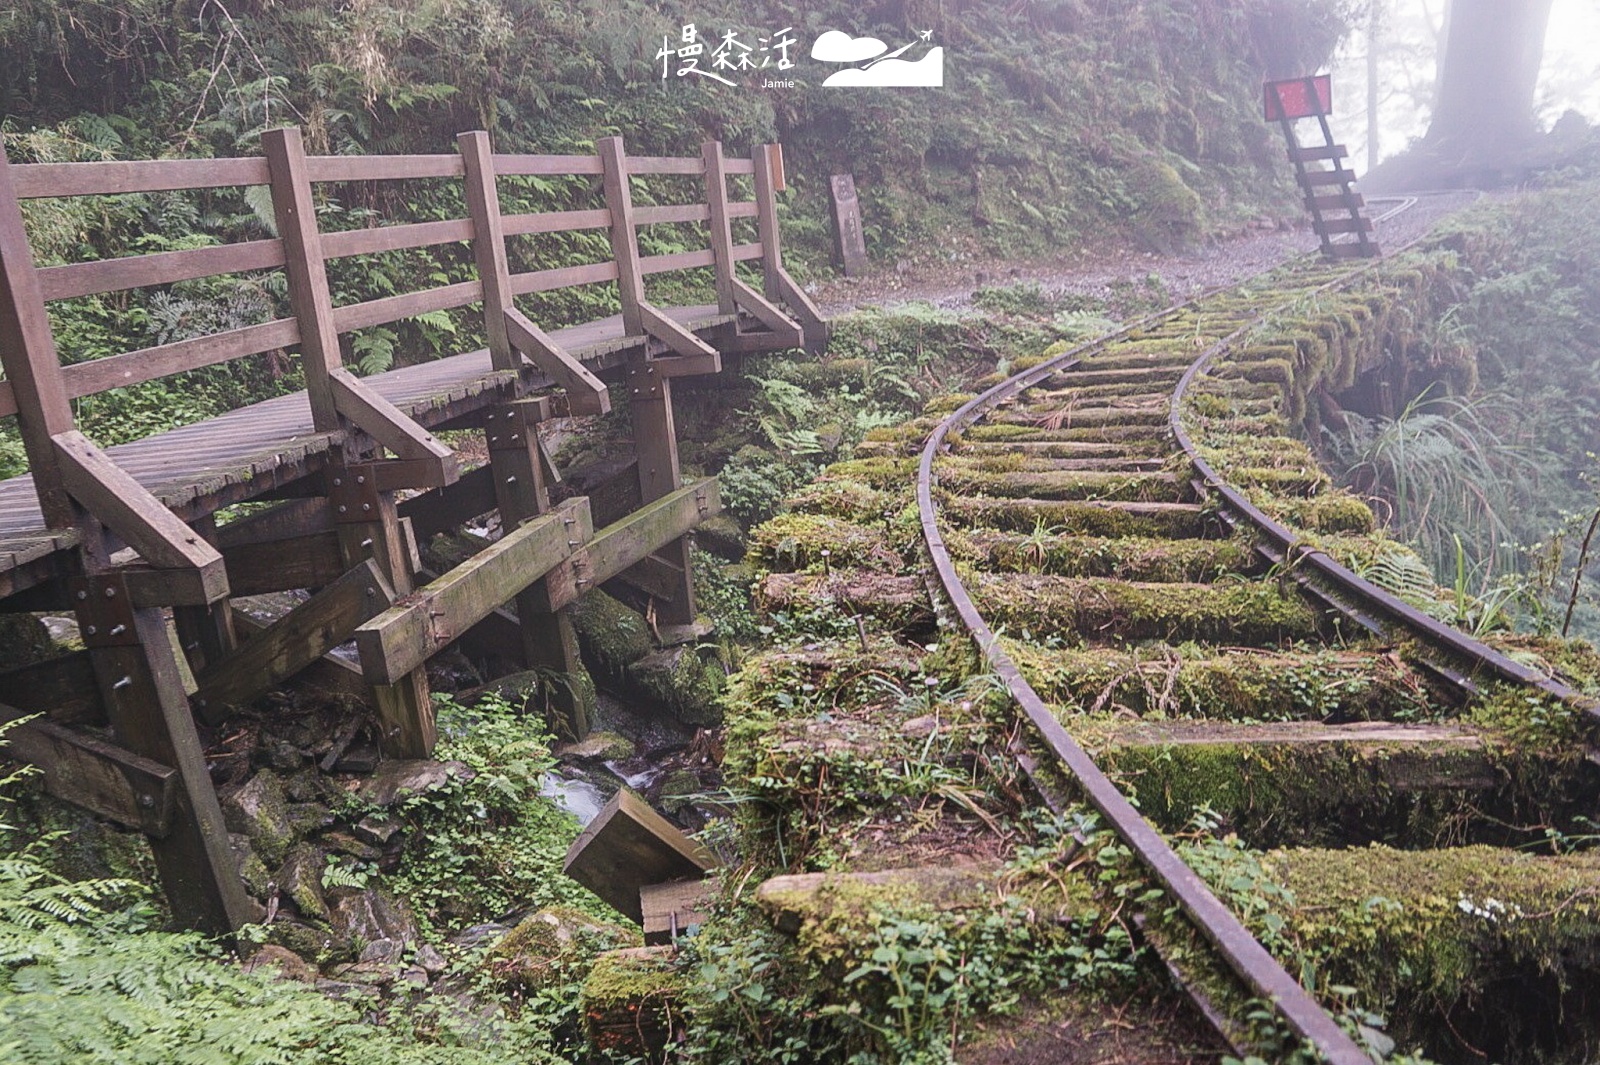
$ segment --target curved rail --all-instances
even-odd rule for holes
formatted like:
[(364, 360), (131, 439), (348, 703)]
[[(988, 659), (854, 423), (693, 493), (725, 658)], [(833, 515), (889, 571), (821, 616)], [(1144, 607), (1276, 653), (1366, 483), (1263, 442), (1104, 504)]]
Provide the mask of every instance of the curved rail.
[[(1291, 1029), (1332, 1065), (1369, 1065), (1369, 1056), (1259, 942), (1129, 801), (1057, 719), (998, 640), (957, 573), (938, 526), (938, 510), (933, 498), (934, 462), (952, 434), (1059, 371), (1071, 369), (1090, 353), (1195, 305), (1213, 290), (1070, 350), (995, 385), (948, 415), (928, 436), (919, 459), (917, 496), (922, 536), (941, 586), (965, 627), (1047, 747), (1077, 781), (1085, 795), (1250, 988), (1271, 1003)], [(1252, 526), (1258, 535), (1374, 614), (1417, 635), (1424, 643), (1515, 683), (1527, 684), (1600, 717), (1594, 704), (1569, 687), (1513, 661), (1505, 655), (1428, 616), (1360, 578), (1320, 550), (1308, 549), (1293, 532), (1264, 514), (1227, 483), (1202, 457), (1181, 423), (1181, 402), (1188, 388), (1213, 360), (1261, 321), (1262, 311), (1201, 353), (1187, 368), (1172, 392), (1169, 428), (1207, 487), (1218, 494), (1225, 509)], [(1347, 286), (1379, 265), (1372, 261), (1313, 291), (1324, 292)], [(1391, 217), (1416, 203), (1415, 197), (1403, 199), (1380, 219)]]

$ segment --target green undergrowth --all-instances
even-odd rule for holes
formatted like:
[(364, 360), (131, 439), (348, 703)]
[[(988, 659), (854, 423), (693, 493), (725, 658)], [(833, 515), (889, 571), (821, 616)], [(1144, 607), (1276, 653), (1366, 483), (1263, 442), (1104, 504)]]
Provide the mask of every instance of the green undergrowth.
[(490, 920), (516, 910), (555, 905), (570, 906), (603, 920), (615, 919), (611, 908), (560, 872), (567, 849), (580, 830), (576, 819), (539, 791), (541, 783), (554, 762), (549, 753), (550, 740), (520, 710), (491, 695), (469, 708), (437, 695), (439, 737), (435, 758), (460, 761), (473, 771), (470, 776), (453, 779), (443, 787), (404, 799), (395, 813), (406, 829), (407, 849), (388, 885), (409, 903), (424, 926), (445, 933)]

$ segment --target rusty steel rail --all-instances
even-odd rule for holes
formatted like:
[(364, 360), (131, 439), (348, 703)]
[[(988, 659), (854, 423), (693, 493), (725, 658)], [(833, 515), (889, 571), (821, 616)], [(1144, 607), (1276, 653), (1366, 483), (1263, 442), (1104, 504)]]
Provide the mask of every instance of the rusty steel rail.
[[(942, 538), (933, 493), (934, 463), (950, 435), (1056, 373), (1076, 367), (1085, 356), (1149, 325), (1187, 310), (1221, 289), (1214, 289), (1074, 348), (1000, 382), (948, 415), (928, 436), (919, 459), (917, 498), (922, 536), (942, 588), (968, 632), (1053, 756), (1071, 773), (1089, 801), (1158, 880), (1248, 987), (1272, 1004), (1285, 1023), (1331, 1065), (1370, 1065), (1370, 1057), (1281, 965), (1187, 865), (1056, 718), (1001, 645), (962, 582)], [(1181, 398), (1200, 372), (1263, 320), (1264, 310), (1203, 352), (1188, 367), (1173, 392), (1168, 420), (1177, 442), (1193, 462), (1206, 487), (1218, 494), (1225, 510), (1252, 526), (1263, 540), (1277, 545), (1282, 557), (1308, 567), (1367, 610), (1415, 634), (1424, 644), (1479, 665), (1501, 678), (1532, 686), (1596, 714), (1595, 705), (1567, 686), (1527, 668), (1371, 585), (1320, 551), (1303, 551), (1298, 537), (1252, 505), (1201, 458), (1181, 423)], [(1373, 260), (1295, 299), (1348, 286), (1377, 267)], [(1379, 218), (1381, 222), (1417, 202), (1412, 196)], [(1343, 609), (1340, 599), (1329, 598), (1329, 605)]]
[(918, 473), (917, 496), (923, 538), (944, 592), (993, 669), (1053, 754), (1076, 779), (1090, 802), (1168, 891), (1239, 976), (1259, 995), (1271, 1002), (1291, 1028), (1332, 1065), (1370, 1065), (1370, 1058), (1253, 936), (1100, 769), (1051, 712), (998, 641), (962, 583), (939, 532), (932, 490), (934, 461), (950, 432), (967, 424), (1051, 374), (1078, 364), (1084, 351), (1116, 339), (1138, 326), (1131, 326), (1114, 335), (1065, 353), (993, 387), (949, 415), (930, 435), (922, 451)]

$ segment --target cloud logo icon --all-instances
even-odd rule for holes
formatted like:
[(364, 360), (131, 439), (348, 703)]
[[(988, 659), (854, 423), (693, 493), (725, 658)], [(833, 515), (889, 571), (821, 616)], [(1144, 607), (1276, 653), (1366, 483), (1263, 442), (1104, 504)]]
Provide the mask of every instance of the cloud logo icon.
[(841, 31), (829, 30), (818, 37), (811, 50), (811, 58), (832, 63), (854, 63), (874, 58), (887, 50), (887, 45), (879, 39), (871, 37), (853, 37)]
[(850, 67), (834, 72), (824, 82), (825, 87), (942, 87), (944, 78), (944, 52), (942, 47), (933, 47), (921, 60), (911, 61), (894, 58), (885, 58), (864, 68)]

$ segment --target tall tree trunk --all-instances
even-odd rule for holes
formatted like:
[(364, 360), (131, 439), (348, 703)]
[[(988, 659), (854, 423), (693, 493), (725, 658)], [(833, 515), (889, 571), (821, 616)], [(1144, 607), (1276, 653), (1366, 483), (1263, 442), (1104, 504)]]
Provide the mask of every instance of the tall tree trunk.
[(1425, 142), (1440, 160), (1472, 165), (1492, 164), (1514, 151), (1535, 134), (1534, 97), (1552, 0), (1452, 0), (1448, 15), (1445, 48), (1441, 58), (1437, 102)]

